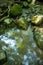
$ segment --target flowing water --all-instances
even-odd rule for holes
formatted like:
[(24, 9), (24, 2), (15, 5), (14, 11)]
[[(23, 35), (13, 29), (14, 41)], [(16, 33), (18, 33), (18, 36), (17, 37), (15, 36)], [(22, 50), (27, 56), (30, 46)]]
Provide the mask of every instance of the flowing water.
[(42, 51), (38, 48), (35, 41), (34, 40), (33, 33), (31, 27), (30, 25), (26, 31), (15, 28), (13, 28), (4, 33), (5, 34), (0, 35), (0, 49), (2, 49), (6, 51), (8, 57), (8, 61), (3, 65), (43, 65), (43, 55)]

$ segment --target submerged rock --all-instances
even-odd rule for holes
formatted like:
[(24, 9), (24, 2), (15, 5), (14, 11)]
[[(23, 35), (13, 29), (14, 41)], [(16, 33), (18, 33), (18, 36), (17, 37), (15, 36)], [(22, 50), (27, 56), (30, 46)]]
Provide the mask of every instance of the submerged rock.
[(40, 48), (43, 50), (43, 28), (39, 27), (41, 28), (36, 27), (34, 30), (34, 37), (37, 43), (37, 44), (39, 47)]
[(22, 7), (20, 5), (16, 4), (14, 4), (11, 9), (10, 12), (11, 15), (16, 16), (22, 14)]
[(0, 63), (1, 65), (5, 63), (7, 60), (6, 52), (2, 50), (0, 50)]
[(31, 20), (32, 23), (36, 25), (40, 25), (43, 21), (43, 15), (35, 15), (37, 16), (33, 16)]
[(25, 31), (28, 27), (27, 22), (25, 18), (21, 18), (17, 20), (16, 24), (23, 29), (25, 29)]

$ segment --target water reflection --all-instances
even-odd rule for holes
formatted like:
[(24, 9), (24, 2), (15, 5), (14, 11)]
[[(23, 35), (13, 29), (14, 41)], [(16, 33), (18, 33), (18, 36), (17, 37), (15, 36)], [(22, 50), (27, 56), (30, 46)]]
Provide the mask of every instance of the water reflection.
[[(33, 38), (33, 33), (31, 27), (29, 27), (27, 31), (24, 31), (24, 30), (15, 29), (14, 28), (8, 31), (8, 32), (5, 32), (5, 34), (2, 35), (0, 35), (0, 40), (1, 42), (0, 45), (1, 45), (1, 43), (2, 43), (2, 48), (3, 50), (6, 50), (8, 56), (8, 59), (9, 61), (5, 65), (8, 65), (9, 64), (9, 65), (14, 65), (15, 64), (15, 65), (42, 65), (43, 59), (40, 58), (40, 57), (38, 57), (37, 53), (35, 50), (37, 48), (37, 46)], [(3, 43), (5, 44), (3, 45)], [(13, 62), (13, 64), (11, 62)], [(2, 42), (4, 42), (2, 43)]]

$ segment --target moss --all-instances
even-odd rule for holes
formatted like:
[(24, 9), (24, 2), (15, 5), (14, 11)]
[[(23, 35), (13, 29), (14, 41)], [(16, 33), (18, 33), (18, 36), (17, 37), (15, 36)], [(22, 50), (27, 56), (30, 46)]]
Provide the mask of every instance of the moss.
[(43, 50), (43, 28), (39, 28), (41, 27), (37, 28), (37, 26), (34, 31), (34, 37), (37, 43), (37, 44), (39, 47), (40, 48)]
[(14, 4), (11, 9), (10, 12), (11, 15), (16, 16), (22, 14), (22, 7), (20, 5), (16, 4)]

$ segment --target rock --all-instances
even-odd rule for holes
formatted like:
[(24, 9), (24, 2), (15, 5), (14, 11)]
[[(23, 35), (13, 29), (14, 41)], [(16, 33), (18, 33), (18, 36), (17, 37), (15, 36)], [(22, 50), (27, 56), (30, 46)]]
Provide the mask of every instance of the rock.
[(39, 46), (39, 48), (43, 50), (43, 28), (39, 27), (36, 27), (34, 30), (34, 37), (36, 41), (38, 46)]
[(29, 6), (28, 2), (24, 1), (23, 3), (23, 7), (27, 7), (26, 8)]
[(36, 25), (40, 25), (43, 21), (43, 15), (35, 15), (37, 16), (33, 16), (31, 20), (32, 23)]
[(16, 24), (23, 29), (25, 29), (25, 31), (28, 27), (27, 22), (25, 18), (21, 18), (17, 20)]
[(10, 12), (11, 15), (16, 16), (22, 14), (22, 7), (20, 5), (16, 4), (14, 4), (11, 9)]
[(7, 56), (5, 51), (1, 50), (0, 51), (0, 63), (1, 65), (5, 63), (7, 60)]
[(13, 21), (12, 20), (8, 18), (3, 21), (7, 24), (9, 24)]

